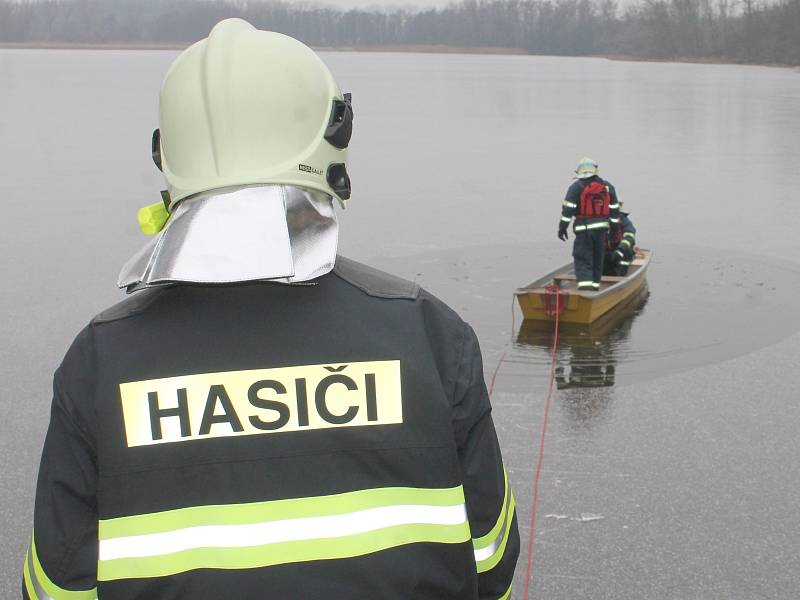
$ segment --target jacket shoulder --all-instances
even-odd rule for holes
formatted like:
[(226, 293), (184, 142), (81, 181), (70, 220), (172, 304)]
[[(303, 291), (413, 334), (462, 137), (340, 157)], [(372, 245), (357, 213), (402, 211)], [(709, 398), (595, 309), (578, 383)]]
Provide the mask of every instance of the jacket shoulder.
[(623, 228), (628, 231), (635, 233), (636, 229), (633, 223), (629, 217), (627, 213), (622, 213), (621, 221), (620, 222)]
[(341, 256), (337, 256), (333, 273), (341, 279), (371, 296), (388, 299), (403, 299), (416, 300), (420, 293), (419, 285)]
[(165, 294), (166, 287), (162, 288), (148, 288), (134, 293), (120, 302), (97, 315), (92, 322), (94, 324), (100, 324), (116, 321), (139, 314), (145, 310)]

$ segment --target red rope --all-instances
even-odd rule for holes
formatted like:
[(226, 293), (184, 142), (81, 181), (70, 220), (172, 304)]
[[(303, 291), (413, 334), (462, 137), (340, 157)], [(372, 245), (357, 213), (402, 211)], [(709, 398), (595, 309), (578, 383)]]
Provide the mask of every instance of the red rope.
[(505, 358), (507, 353), (507, 348), (502, 353), (499, 359), (495, 370), (492, 376), (491, 381), (488, 392), (490, 398), (491, 398), (493, 391), (497, 374)]
[[(489, 397), (491, 398), (493, 391), (497, 375), (503, 363), (506, 356), (508, 350), (508, 346), (506, 346), (498, 360), (497, 364), (492, 376), (488, 392)], [(512, 340), (515, 329), (515, 318), (514, 303), (515, 297), (512, 295), (511, 307), (512, 323), (511, 334)]]
[[(531, 507), (531, 519), (530, 523), (524, 591), (524, 599), (528, 600), (532, 566), (533, 549), (534, 545), (539, 483), (544, 456), (545, 439), (552, 396), (559, 334), (559, 320), (560, 310), (555, 310), (555, 318), (554, 339), (552, 349), (550, 373), (547, 396), (545, 402), (538, 458), (535, 471), (533, 493)], [(560, 300), (560, 290), (555, 292), (557, 296), (557, 307)]]
[[(561, 303), (561, 290), (557, 288), (552, 293), (556, 293), (554, 339), (551, 354), (551, 360), (548, 390), (545, 402), (538, 458), (534, 478), (533, 494), (531, 506), (531, 517), (529, 531), (530, 531), (528, 543), (524, 595), (525, 600), (529, 599), (529, 588), (531, 577), (533, 551), (535, 535), (536, 515), (538, 500), (539, 483), (544, 456), (545, 439), (555, 377), (556, 355), (559, 338), (559, 318), (563, 307)], [(501, 355), (492, 376), (488, 392), (491, 398), (497, 375), (505, 359), (508, 349), (507, 345)], [(511, 334), (512, 340), (516, 326), (514, 306), (514, 297), (512, 296), (511, 310), (512, 314), (512, 329)]]

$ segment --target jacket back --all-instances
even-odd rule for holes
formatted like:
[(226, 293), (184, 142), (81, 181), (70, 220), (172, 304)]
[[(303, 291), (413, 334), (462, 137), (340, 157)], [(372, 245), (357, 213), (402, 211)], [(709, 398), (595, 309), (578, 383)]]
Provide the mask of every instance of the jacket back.
[[(53, 415), (41, 466), (34, 531), (37, 560), (64, 590), (96, 586), (98, 598), (251, 598), (269, 596), (281, 598), (499, 598), (509, 589), (518, 547), (514, 509), (491, 418), (477, 342), (471, 329), (451, 310), (417, 286), (340, 258), (334, 271), (309, 285), (251, 284), (224, 286), (178, 286), (142, 291), (97, 317), (77, 338), (55, 377)], [(55, 482), (71, 490), (66, 499), (48, 492)], [(64, 558), (64, 546), (75, 550)]]

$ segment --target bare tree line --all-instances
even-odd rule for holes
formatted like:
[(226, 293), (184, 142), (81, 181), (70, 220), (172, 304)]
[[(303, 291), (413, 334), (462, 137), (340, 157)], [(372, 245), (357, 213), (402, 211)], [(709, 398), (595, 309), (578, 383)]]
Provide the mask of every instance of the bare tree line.
[(517, 48), (534, 54), (583, 55), (614, 55), (656, 59), (720, 60), (756, 63), (800, 64), (800, 0), (774, 0), (768, 4), (758, 0), (644, 0), (622, 11), (614, 0), (466, 0), (448, 7), (415, 12), (354, 10), (346, 11), (309, 5), (300, 7), (281, 2), (235, 2), (227, 0), (0, 0), (0, 43), (121, 43), (126, 44), (185, 43), (204, 37), (215, 23), (224, 17), (241, 16), (261, 28), (284, 32), (316, 47), (350, 47), (428, 45)]

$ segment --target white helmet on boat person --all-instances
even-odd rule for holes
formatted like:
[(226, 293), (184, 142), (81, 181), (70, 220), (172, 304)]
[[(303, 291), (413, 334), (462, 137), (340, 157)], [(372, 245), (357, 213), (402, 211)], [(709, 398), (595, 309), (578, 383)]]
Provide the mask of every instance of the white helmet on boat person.
[(579, 179), (584, 179), (598, 175), (599, 170), (597, 162), (591, 158), (587, 157), (583, 157), (579, 162), (575, 170), (576, 177)]

